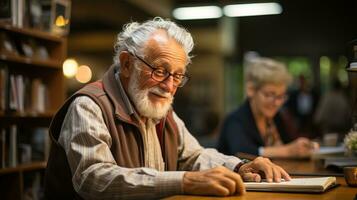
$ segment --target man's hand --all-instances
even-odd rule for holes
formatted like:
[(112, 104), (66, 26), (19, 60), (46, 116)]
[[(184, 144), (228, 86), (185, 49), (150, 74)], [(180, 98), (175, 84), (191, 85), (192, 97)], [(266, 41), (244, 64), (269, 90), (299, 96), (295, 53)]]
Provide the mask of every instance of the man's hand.
[(245, 187), (242, 180), (241, 176), (222, 166), (219, 167), (213, 168), (208, 170), (193, 172), (185, 172), (183, 179), (183, 189), (185, 194), (204, 195), (225, 196), (237, 194), (245, 194)]
[(286, 180), (290, 180), (291, 179), (288, 173), (283, 169), (279, 166), (271, 162), (268, 158), (258, 157), (252, 161), (241, 166), (238, 173), (241, 175), (244, 181), (249, 181), (260, 182), (263, 177), (262, 176), (267, 179), (268, 182), (280, 182), (282, 178)]

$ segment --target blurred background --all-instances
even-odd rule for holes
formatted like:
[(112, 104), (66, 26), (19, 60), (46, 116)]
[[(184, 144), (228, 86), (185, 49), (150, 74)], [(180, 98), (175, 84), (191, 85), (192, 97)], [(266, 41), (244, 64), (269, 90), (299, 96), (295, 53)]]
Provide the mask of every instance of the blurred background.
[[(312, 138), (320, 137), (325, 132), (346, 132), (350, 127), (349, 118), (340, 120), (339, 127), (325, 127), (321, 118), (326, 117), (337, 121), (333, 116), (322, 111), (321, 100), (333, 88), (342, 91), (341, 95), (348, 99), (348, 81), (345, 69), (348, 61), (346, 50), (348, 43), (357, 37), (357, 0), (333, 0), (329, 1), (317, 0), (288, 0), (274, 1), (280, 4), (281, 12), (273, 15), (229, 17), (225, 15), (221, 15), (208, 19), (178, 19), (173, 16), (173, 10), (180, 7), (197, 6), (217, 6), (221, 8), (229, 4), (256, 3), (252, 1), (207, 0), (91, 0), (76, 0), (72, 2), (70, 28), (68, 39), (68, 58), (75, 59), (79, 66), (84, 65), (89, 66), (92, 75), (79, 82), (75, 77), (66, 79), (67, 95), (70, 95), (85, 84), (99, 79), (112, 63), (113, 47), (117, 33), (121, 31), (123, 25), (131, 21), (142, 21), (158, 16), (169, 18), (188, 29), (192, 33), (195, 43), (193, 63), (187, 68), (191, 79), (184, 87), (179, 89), (175, 98), (174, 107), (179, 116), (183, 119), (191, 132), (206, 146), (213, 146), (221, 122), (227, 114), (237, 107), (244, 99), (243, 75), (244, 63), (247, 59), (258, 56), (271, 57), (284, 62), (295, 79), (289, 90), (290, 97), (286, 104), (285, 108), (290, 110), (293, 120), (297, 121), (297, 136), (302, 135)], [(300, 109), (296, 104), (296, 96), (300, 91), (311, 94), (309, 102)], [(85, 71), (89, 69), (81, 67)]]

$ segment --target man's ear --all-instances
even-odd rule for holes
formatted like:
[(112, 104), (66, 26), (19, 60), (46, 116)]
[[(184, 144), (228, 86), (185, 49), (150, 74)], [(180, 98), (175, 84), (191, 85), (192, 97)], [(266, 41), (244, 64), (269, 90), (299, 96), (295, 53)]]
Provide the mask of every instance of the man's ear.
[(124, 77), (128, 78), (130, 75), (130, 68), (132, 65), (132, 59), (130, 59), (130, 55), (129, 52), (124, 51), (119, 54), (120, 66), (120, 72)]
[(249, 98), (253, 97), (256, 91), (255, 85), (251, 82), (249, 81), (247, 82), (246, 83), (246, 93), (248, 98)]

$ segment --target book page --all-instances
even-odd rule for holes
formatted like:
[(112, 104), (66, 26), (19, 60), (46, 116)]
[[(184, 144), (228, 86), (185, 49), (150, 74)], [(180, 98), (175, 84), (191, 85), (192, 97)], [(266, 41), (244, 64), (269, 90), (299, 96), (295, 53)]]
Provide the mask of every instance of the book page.
[(315, 191), (323, 191), (329, 186), (335, 183), (337, 178), (333, 177), (321, 177), (319, 178), (293, 178), (292, 180), (288, 181), (283, 181), (279, 183), (274, 182), (270, 183), (266, 182), (246, 182), (244, 183), (247, 189), (248, 190), (252, 189), (271, 190), (284, 191), (286, 190), (283, 189), (287, 189), (286, 191), (310, 191), (308, 190)]

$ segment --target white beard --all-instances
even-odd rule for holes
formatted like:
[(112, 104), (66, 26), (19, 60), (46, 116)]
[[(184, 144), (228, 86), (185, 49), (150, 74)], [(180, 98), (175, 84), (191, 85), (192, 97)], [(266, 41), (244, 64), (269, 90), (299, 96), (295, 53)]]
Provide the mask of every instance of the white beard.
[[(167, 115), (167, 113), (171, 107), (174, 98), (173, 97), (170, 93), (166, 92), (165, 92), (157, 86), (151, 88), (139, 89), (139, 70), (135, 69), (134, 69), (133, 73), (129, 80), (128, 91), (129, 96), (133, 102), (137, 110), (141, 116), (153, 119), (161, 119)], [(164, 103), (157, 103), (155, 104), (151, 102), (148, 96), (149, 92), (162, 96), (167, 98), (167, 101)]]

